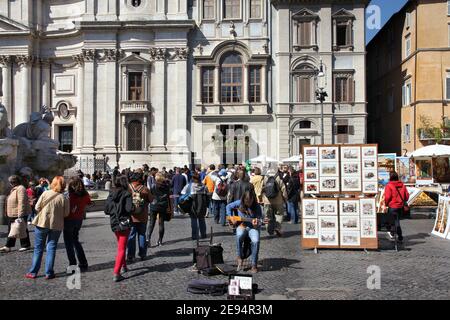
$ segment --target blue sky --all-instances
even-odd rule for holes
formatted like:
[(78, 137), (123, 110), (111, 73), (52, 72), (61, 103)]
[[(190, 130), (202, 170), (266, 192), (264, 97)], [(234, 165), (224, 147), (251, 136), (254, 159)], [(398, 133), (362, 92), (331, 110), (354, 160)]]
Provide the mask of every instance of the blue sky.
[[(371, 5), (376, 5), (380, 7), (381, 9), (381, 28), (386, 23), (393, 14), (400, 10), (407, 1), (408, 0), (372, 0), (370, 4)], [(366, 29), (367, 35), (366, 40), (367, 44), (376, 34), (379, 30), (368, 30), (366, 25)]]

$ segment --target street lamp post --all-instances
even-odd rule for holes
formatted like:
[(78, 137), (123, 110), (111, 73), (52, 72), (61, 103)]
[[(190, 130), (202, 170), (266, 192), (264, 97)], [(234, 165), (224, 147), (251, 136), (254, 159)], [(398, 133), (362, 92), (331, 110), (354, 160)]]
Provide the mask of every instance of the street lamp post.
[(324, 142), (324, 102), (328, 96), (327, 92), (325, 91), (326, 83), (326, 72), (324, 69), (324, 65), (321, 59), (318, 72), (316, 76), (317, 78), (317, 83), (316, 98), (321, 104), (321, 143), (323, 146)]
[(106, 173), (106, 156), (107, 156), (104, 152), (103, 157), (103, 172)]

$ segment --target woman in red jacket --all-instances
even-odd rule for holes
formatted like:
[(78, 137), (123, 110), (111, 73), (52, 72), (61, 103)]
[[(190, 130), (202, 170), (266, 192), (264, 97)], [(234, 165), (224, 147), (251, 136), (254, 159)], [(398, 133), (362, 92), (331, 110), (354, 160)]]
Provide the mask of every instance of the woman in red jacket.
[(385, 189), (385, 204), (389, 209), (387, 214), (392, 214), (395, 218), (396, 223), (395, 226), (397, 230), (398, 239), (400, 242), (403, 241), (402, 230), (400, 224), (400, 216), (404, 213), (403, 210), (405, 204), (409, 198), (409, 194), (405, 185), (399, 180), (399, 175), (395, 172), (391, 172), (390, 177), (390, 181), (387, 185)]

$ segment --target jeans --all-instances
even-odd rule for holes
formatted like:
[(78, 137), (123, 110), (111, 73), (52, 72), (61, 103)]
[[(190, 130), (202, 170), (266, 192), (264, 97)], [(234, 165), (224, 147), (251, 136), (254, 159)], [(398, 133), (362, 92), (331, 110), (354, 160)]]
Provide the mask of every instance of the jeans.
[(88, 263), (82, 246), (79, 240), (79, 232), (82, 226), (83, 220), (64, 220), (64, 229), (63, 236), (70, 267), (71, 266), (77, 266), (77, 261), (76, 257), (78, 258), (78, 262), (80, 267), (87, 267)]
[[(31, 247), (31, 243), (30, 241), (28, 227), (26, 229), (26, 238), (22, 239), (20, 239), (21, 247), (23, 248), (27, 248)], [(5, 246), (9, 248), (14, 248), (16, 244), (16, 238), (9, 238), (8, 236)], [(17, 218), (8, 218), (8, 235), (11, 229), (11, 224), (14, 223)], [(21, 218), (25, 221), (27, 221), (27, 216), (25, 216)]]
[(245, 227), (238, 227), (236, 230), (236, 249), (237, 257), (241, 257), (241, 252), (244, 239), (247, 237), (249, 237), (251, 241), (251, 247), (252, 251), (251, 258), (252, 267), (257, 267), (258, 257), (259, 253), (260, 235), (260, 231), (256, 229), (248, 227), (244, 228)]
[(226, 208), (227, 204), (226, 200), (213, 200), (214, 202), (214, 220), (217, 221), (215, 222), (224, 226), (226, 223)]
[(118, 246), (115, 264), (114, 269), (114, 274), (116, 275), (120, 275), (120, 272), (123, 267), (126, 267), (126, 253), (127, 243), (130, 232), (130, 230), (125, 231), (119, 232), (120, 231), (115, 232), (116, 238), (117, 238)]
[(268, 218), (269, 222), (267, 226), (267, 230), (270, 235), (273, 235), (275, 230), (280, 231), (281, 231), (283, 219), (284, 217), (284, 204), (276, 205), (266, 205), (268, 204), (264, 205), (264, 213), (266, 218)]
[(162, 242), (165, 230), (164, 227), (164, 217), (165, 213), (160, 214), (158, 219), (158, 212), (151, 212), (149, 215), (150, 218), (150, 222), (147, 229), (147, 239), (148, 243), (150, 243), (152, 234), (157, 220), (159, 221), (159, 241)]
[(173, 198), (173, 203), (174, 213), (179, 213), (178, 205), (180, 197), (180, 195), (175, 195), (174, 193), (172, 200)]
[(389, 214), (394, 216), (395, 218), (395, 224), (392, 228), (391, 232), (396, 232), (400, 241), (403, 241), (402, 228), (401, 230), (400, 221), (400, 217), (402, 213), (403, 215), (403, 209), (401, 208), (389, 208), (388, 213)]
[(199, 231), (201, 239), (205, 239), (207, 237), (206, 232), (206, 222), (204, 217), (200, 218), (194, 217), (196, 216), (191, 215), (191, 220), (192, 236), (192, 240), (198, 240), (199, 238)]
[(36, 215), (36, 211), (34, 207), (32, 207), (32, 213), (28, 216), (27, 221), (28, 222), (32, 222)]
[(288, 216), (290, 217), (290, 221), (293, 223), (297, 224), (298, 222), (298, 202), (296, 201), (290, 202), (292, 201), (288, 201), (287, 204), (287, 208)]
[(44, 250), (44, 246), (47, 240), (46, 253), (45, 272), (46, 276), (54, 276), (54, 264), (58, 241), (62, 231), (52, 230), (45, 228), (35, 227), (35, 245), (34, 252), (32, 260), (32, 266), (29, 273), (35, 276), (38, 274), (40, 268)]
[(147, 252), (146, 229), (147, 225), (146, 223), (133, 223), (133, 228), (132, 226), (131, 231), (128, 240), (128, 252), (127, 254), (128, 258), (133, 258), (135, 257), (136, 249), (136, 237), (138, 241), (139, 251), (139, 257), (144, 258), (146, 257), (147, 253)]
[(208, 202), (209, 200), (208, 207), (208, 215), (213, 215), (214, 211), (215, 205), (216, 200), (213, 200), (212, 198), (212, 194), (208, 194)]

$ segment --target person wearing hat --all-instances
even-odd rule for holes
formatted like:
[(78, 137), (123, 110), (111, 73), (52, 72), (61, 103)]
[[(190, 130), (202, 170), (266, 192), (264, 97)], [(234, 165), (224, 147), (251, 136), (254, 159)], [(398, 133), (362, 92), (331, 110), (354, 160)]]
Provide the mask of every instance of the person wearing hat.
[(221, 169), (217, 176), (213, 176), (214, 184), (214, 191), (212, 195), (212, 198), (214, 205), (213, 209), (214, 213), (214, 219), (216, 224), (220, 224), (225, 227), (226, 223), (226, 209), (228, 192), (229, 188), (228, 178), (228, 173), (226, 169)]

